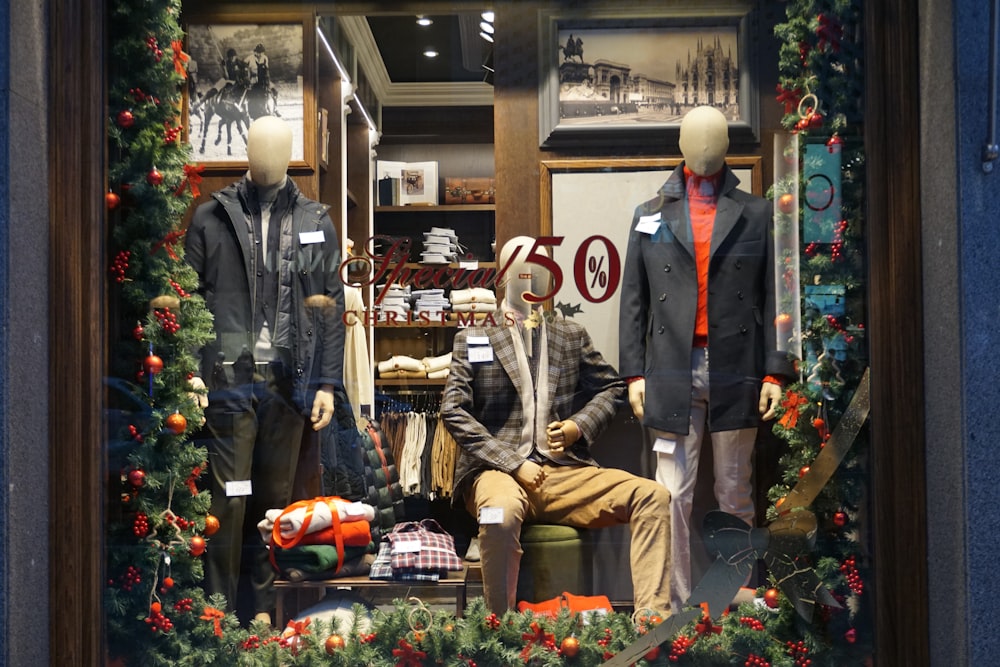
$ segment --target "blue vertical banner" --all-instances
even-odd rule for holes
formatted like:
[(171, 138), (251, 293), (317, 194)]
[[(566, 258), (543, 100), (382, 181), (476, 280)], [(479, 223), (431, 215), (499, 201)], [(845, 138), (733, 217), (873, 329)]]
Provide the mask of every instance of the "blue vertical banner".
[(803, 205), (803, 242), (808, 243), (834, 243), (838, 223), (842, 219), (841, 160), (841, 144), (810, 143), (806, 145), (803, 167), (804, 198)]

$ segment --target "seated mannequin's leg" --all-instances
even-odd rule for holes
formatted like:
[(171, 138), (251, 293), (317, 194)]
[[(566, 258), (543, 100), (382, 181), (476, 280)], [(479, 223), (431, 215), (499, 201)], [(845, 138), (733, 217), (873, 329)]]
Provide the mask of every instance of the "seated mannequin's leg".
[(486, 470), (478, 476), (468, 494), (466, 506), (469, 512), (478, 520), (481, 508), (500, 508), (502, 514), (498, 523), (479, 523), (479, 540), (483, 578), (484, 597), (487, 606), (495, 613), (500, 614), (515, 606), (517, 582), (522, 552), (520, 541), (521, 527), (527, 514), (528, 503), (527, 495), (520, 485), (508, 474), (493, 470)]
[(671, 536), (670, 495), (662, 485), (620, 469), (591, 466), (552, 466), (546, 466), (545, 495), (548, 503), (538, 514), (537, 520), (585, 528), (596, 528), (628, 523), (631, 531), (630, 562), (632, 572), (635, 607), (663, 611), (670, 609)]

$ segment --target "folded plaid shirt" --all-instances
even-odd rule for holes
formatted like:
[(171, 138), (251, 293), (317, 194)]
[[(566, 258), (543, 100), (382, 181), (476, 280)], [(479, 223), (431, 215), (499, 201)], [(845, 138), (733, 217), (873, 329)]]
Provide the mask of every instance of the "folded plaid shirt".
[(386, 537), (392, 546), (390, 559), (392, 572), (396, 575), (407, 573), (460, 571), (464, 568), (462, 562), (455, 552), (453, 537), (441, 528), (435, 519), (424, 519), (419, 522), (405, 522), (397, 524)]
[(380, 580), (420, 581), (437, 582), (440, 578), (440, 572), (434, 572), (394, 573), (391, 564), (391, 545), (386, 537), (382, 539), (376, 559), (369, 570), (369, 579)]

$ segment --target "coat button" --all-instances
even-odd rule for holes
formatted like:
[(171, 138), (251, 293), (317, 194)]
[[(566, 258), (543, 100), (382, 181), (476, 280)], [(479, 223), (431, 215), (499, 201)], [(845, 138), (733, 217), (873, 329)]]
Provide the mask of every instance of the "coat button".
[(738, 270), (742, 268), (742, 264), (741, 260), (737, 259), (735, 262), (735, 268)]
[(308, 329), (306, 332), (307, 337), (308, 336), (312, 336), (313, 334), (312, 329)]
[(662, 293), (659, 297), (659, 301), (663, 302), (664, 301), (666, 300), (667, 296), (667, 294), (666, 293)]
[(745, 334), (748, 333), (748, 329), (743, 325), (741, 325), (740, 328), (740, 332), (741, 334)]
[(668, 273), (671, 271), (671, 266), (670, 264), (666, 264), (663, 270)]
[(742, 290), (738, 290), (737, 292), (737, 296), (739, 300), (743, 300), (744, 299), (744, 295)]
[(658, 329), (658, 333), (661, 334), (663, 334), (665, 330), (665, 327), (661, 325)]

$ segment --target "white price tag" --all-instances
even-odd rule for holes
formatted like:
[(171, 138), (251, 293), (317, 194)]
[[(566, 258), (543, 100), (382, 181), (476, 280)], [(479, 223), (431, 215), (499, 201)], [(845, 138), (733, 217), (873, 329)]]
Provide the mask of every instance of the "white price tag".
[(227, 497), (246, 496), (252, 495), (252, 484), (251, 480), (242, 480), (238, 481), (227, 481), (225, 487)]
[(469, 335), (466, 342), (470, 345), (489, 345), (489, 340), (488, 336), (473, 336)]
[(661, 216), (659, 212), (650, 216), (641, 216), (636, 226), (636, 231), (638, 232), (652, 235), (657, 232), (661, 225)]
[(484, 507), (480, 509), (479, 518), (479, 524), (483, 525), (490, 524), (499, 524), (503, 522), (503, 508), (499, 507)]
[(325, 241), (324, 233), (321, 229), (317, 231), (309, 232), (300, 232), (299, 236), (301, 245), (320, 243)]
[(673, 454), (676, 447), (676, 440), (659, 437), (654, 441), (653, 450), (655, 452), (667, 454)]
[(474, 271), (478, 269), (479, 264), (478, 260), (468, 260), (464, 261), (459, 261), (459, 268)]
[(469, 361), (472, 363), (480, 363), (493, 361), (494, 356), (492, 346), (487, 345), (483, 346), (478, 346), (470, 347), (468, 350)]
[(412, 540), (397, 540), (393, 542), (392, 549), (392, 553), (396, 554), (403, 553), (419, 553), (421, 549), (421, 544), (419, 540), (414, 539)]

